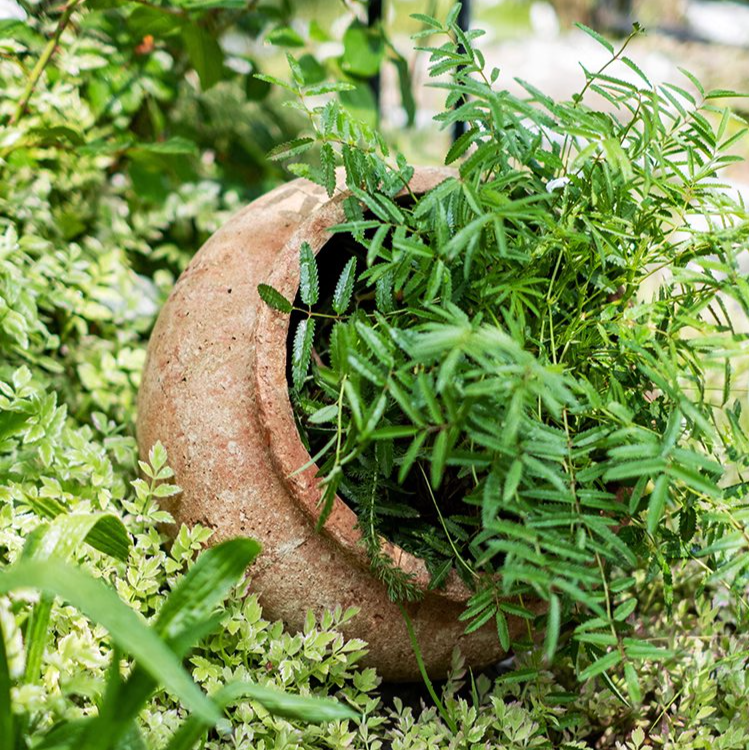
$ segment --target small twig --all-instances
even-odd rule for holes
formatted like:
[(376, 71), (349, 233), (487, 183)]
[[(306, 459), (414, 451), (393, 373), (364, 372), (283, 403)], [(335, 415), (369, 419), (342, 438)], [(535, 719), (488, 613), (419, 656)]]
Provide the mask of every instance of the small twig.
[(15, 124), (22, 117), (38, 83), (58, 44), (61, 36), (67, 26), (74, 11), (84, 0), (70, 0), (64, 9), (53, 36), (49, 41), (32, 71), (23, 94), (14, 113), (10, 119), (10, 124)]

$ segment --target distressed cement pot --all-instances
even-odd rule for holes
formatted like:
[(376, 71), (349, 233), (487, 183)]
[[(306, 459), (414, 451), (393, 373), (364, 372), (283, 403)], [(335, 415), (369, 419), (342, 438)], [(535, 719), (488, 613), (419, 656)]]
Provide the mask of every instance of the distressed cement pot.
[[(215, 530), (213, 542), (237, 535), (249, 535), (262, 542), (264, 551), (252, 569), (252, 590), (258, 593), (267, 617), (283, 619), (291, 629), (301, 629), (308, 608), (319, 614), (329, 608), (356, 606), (362, 611), (345, 627), (345, 636), (365, 639), (369, 645), (368, 661), (388, 680), (418, 679), (417, 667), (400, 609), (388, 599), (384, 586), (373, 578), (355, 526), (355, 513), (339, 498), (322, 532), (315, 531), (320, 493), (315, 467), (293, 474), (311, 459), (298, 437), (287, 389), (286, 365), (289, 318), (268, 308), (257, 295), (257, 283), (270, 282), (290, 300), (298, 289), (298, 248), (305, 239), (317, 253), (330, 238), (327, 228), (344, 220), (340, 196), (329, 200), (323, 190), (301, 178), (276, 189), (241, 210), (205, 244), (181, 276), (160, 315), (151, 338), (139, 396), (138, 441), (143, 457), (158, 439), (165, 445), (182, 494), (164, 502), (178, 522), (203, 524)], [(497, 661), (503, 655), (493, 625), (465, 637), (459, 618), (470, 592), (455, 575), (441, 591), (426, 591), (429, 576), (424, 562), (390, 544), (387, 553), (426, 590), (422, 601), (408, 606), (427, 667), (433, 678), (446, 674), (453, 649), (458, 644), (470, 665), (481, 667)], [(416, 194), (430, 189), (451, 174), (445, 170), (418, 169), (410, 186)], [(510, 621), (511, 633), (518, 634), (522, 622)]]

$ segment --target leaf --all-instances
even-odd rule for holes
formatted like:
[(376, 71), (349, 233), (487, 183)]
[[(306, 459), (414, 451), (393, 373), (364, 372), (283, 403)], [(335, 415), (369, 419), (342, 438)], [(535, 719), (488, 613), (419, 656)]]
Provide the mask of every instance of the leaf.
[(334, 311), (340, 315), (344, 314), (348, 310), (352, 295), (356, 278), (356, 257), (351, 257), (346, 264), (337, 282), (334, 293), (332, 303)]
[(512, 670), (498, 677), (495, 682), (503, 685), (524, 683), (538, 678), (540, 673), (538, 669), (530, 668)]
[(552, 594), (549, 598), (549, 608), (544, 646), (544, 654), (547, 661), (551, 663), (555, 654), (560, 632), (561, 607), (559, 598), (556, 594)]
[(300, 295), (302, 300), (306, 305), (311, 306), (317, 303), (319, 296), (319, 283), (316, 259), (309, 243), (305, 241), (301, 244), (300, 251)]
[(387, 402), (387, 394), (383, 391), (379, 396), (377, 400), (373, 403), (365, 416), (366, 420), (362, 433), (368, 438), (376, 428), (384, 412)]
[(493, 214), (483, 214), (466, 225), (456, 233), (452, 237), (442, 248), (442, 252), (448, 259), (452, 259), (460, 253), (471, 240), (479, 237), (482, 228), (493, 219)]
[(323, 179), (323, 184), (329, 197), (332, 197), (336, 186), (335, 155), (332, 146), (326, 142), (321, 149), (321, 160)]
[(287, 25), (282, 25), (274, 28), (265, 37), (269, 43), (277, 46), (290, 47), (304, 47), (304, 40), (295, 29)]
[(404, 216), (397, 204), (382, 193), (370, 194), (363, 190), (353, 185), (349, 185), (350, 192), (364, 203), (368, 209), (384, 222), (393, 222), (397, 224), (401, 224), (405, 222)]
[(410, 470), (417, 459), (422, 446), (426, 439), (427, 435), (427, 431), (423, 431), (416, 434), (401, 462), (398, 477), (398, 482), (402, 484), (409, 474)]
[[(310, 137), (302, 137), (286, 142), (275, 147), (269, 151), (267, 155), (270, 160), (280, 160), (290, 158), (301, 154), (305, 152), (314, 145), (314, 139)], [(263, 80), (267, 79), (267, 77), (257, 76)]]
[(448, 434), (448, 430), (443, 428), (438, 433), (434, 443), (431, 459), (430, 473), (432, 488), (437, 490), (441, 483), (445, 465), (447, 458), (447, 452), (449, 447)]
[(315, 320), (311, 318), (304, 318), (298, 323), (294, 338), (292, 350), (292, 380), (294, 389), (298, 391), (302, 388), (309, 369), (314, 338)]
[(462, 156), (465, 152), (480, 135), (481, 131), (477, 126), (466, 131), (456, 139), (448, 151), (444, 161), (447, 166)]
[(309, 97), (322, 95), (332, 93), (337, 93), (355, 90), (356, 87), (352, 84), (340, 81), (336, 81), (334, 82), (327, 82), (309, 86), (304, 89), (305, 96)]
[(206, 30), (194, 23), (187, 23), (182, 30), (182, 38), (191, 64), (199, 76), (201, 87), (204, 91), (214, 86), (223, 77), (224, 63), (224, 56), (220, 46), (213, 35), (209, 34)]
[(457, 25), (461, 8), (461, 3), (454, 3), (450, 9), (446, 17), (445, 24), (445, 28), (452, 28), (456, 32), (461, 29)]
[(504, 612), (500, 609), (498, 609), (495, 616), (499, 641), (503, 651), (508, 652), (510, 649), (511, 643), (507, 620)]
[[(212, 696), (214, 701), (220, 708), (224, 709), (244, 698), (249, 698), (256, 701), (272, 714), (309, 723), (321, 723), (333, 721), (354, 720), (359, 718), (359, 714), (338, 701), (322, 698), (299, 696), (249, 682), (234, 682), (223, 687)], [(180, 727), (167, 745), (165, 750), (193, 750), (201, 735), (209, 726), (195, 717), (190, 717)]]
[(666, 466), (666, 462), (661, 458), (657, 458), (648, 460), (628, 461), (615, 465), (606, 471), (604, 475), (604, 479), (609, 482), (631, 479), (638, 479), (643, 476), (649, 476), (663, 471)]
[(259, 284), (257, 288), (259, 295), (264, 302), (274, 309), (287, 314), (292, 312), (292, 304), (283, 295), (270, 285), (266, 284)]
[[(131, 543), (130, 537), (124, 525), (120, 519), (112, 514), (92, 513), (90, 514), (75, 514), (90, 519), (88, 530), (84, 535), (85, 542), (94, 548), (119, 560), (124, 561), (128, 559)], [(39, 497), (30, 497), (26, 500), (37, 515), (55, 520), (61, 517), (69, 517), (65, 505), (53, 498)], [(64, 529), (56, 534), (63, 539), (69, 532)], [(66, 522), (61, 520), (60, 524), (71, 523), (79, 524), (79, 521)], [(76, 544), (80, 544), (84, 539), (79, 539)]]
[[(121, 520), (112, 514), (82, 513), (84, 514), (60, 514), (45, 529), (43, 534), (33, 538), (32, 546), (28, 546), (24, 551), (25, 556), (36, 561), (46, 560), (54, 557), (66, 560), (86, 542), (117, 559), (127, 561), (130, 549), (130, 538)], [(92, 537), (96, 544), (92, 544)]]
[(595, 661), (580, 673), (578, 677), (581, 682), (591, 678), (617, 666), (622, 661), (622, 656), (618, 650), (614, 650)]
[(59, 561), (21, 561), (0, 572), (0, 592), (6, 593), (19, 588), (33, 588), (59, 597), (82, 612), (85, 616), (108, 630), (113, 641), (129, 654), (160, 684), (204, 720), (212, 724), (221, 719), (221, 714), (184, 669), (179, 659), (156, 633), (147, 627), (136, 613), (123, 603), (111, 588), (74, 567)]
[(142, 6), (134, 9), (127, 18), (128, 29), (135, 39), (141, 39), (149, 34), (157, 38), (166, 38), (174, 36), (181, 32), (189, 22), (179, 15), (166, 13), (159, 9)]
[(422, 13), (412, 13), (409, 17), (442, 32), (443, 28), (442, 26), (438, 21), (432, 17)]
[(291, 92), (295, 92), (294, 87), (290, 83), (272, 75), (261, 73), (255, 73), (252, 77), (264, 83), (282, 88)]
[(696, 512), (692, 506), (686, 506), (681, 509), (679, 516), (679, 534), (682, 542), (687, 543), (692, 539), (696, 531)]
[(385, 51), (385, 46), (382, 34), (378, 29), (368, 27), (356, 18), (345, 31), (343, 39), (344, 50), (341, 60), (341, 68), (347, 73), (363, 78), (369, 78), (378, 73)]
[(623, 56), (621, 59), (624, 64), (628, 66), (631, 70), (637, 74), (639, 78), (643, 80), (643, 81), (648, 87), (652, 87), (651, 82), (638, 66), (627, 56)]
[(695, 470), (682, 465), (672, 464), (667, 469), (669, 476), (682, 482), (688, 487), (698, 493), (714, 498), (720, 497), (721, 491), (718, 486)]
[(80, 146), (84, 145), (86, 141), (79, 131), (71, 127), (63, 125), (55, 125), (57, 126), (35, 127), (29, 128), (27, 131), (28, 135), (34, 137), (34, 145), (52, 145), (69, 144), (75, 146)]
[(437, 398), (432, 384), (424, 373), (420, 372), (417, 378), (417, 385), (434, 424), (438, 425), (444, 423), (444, 417)]
[(333, 421), (337, 418), (338, 412), (338, 408), (337, 404), (330, 404), (319, 409), (307, 418), (307, 421), (312, 424), (322, 424)]
[(82, 747), (86, 736), (86, 732), (93, 722), (93, 718), (71, 719), (55, 724), (39, 741), (34, 743), (34, 750), (75, 750)]
[(382, 387), (384, 381), (380, 372), (374, 364), (357, 352), (353, 351), (348, 354), (347, 361), (358, 373), (378, 387)]
[(745, 98), (749, 96), (749, 94), (737, 92), (732, 90), (722, 89), (716, 89), (708, 92), (703, 96), (707, 100), (721, 98)]
[(626, 638), (623, 641), (624, 649), (628, 657), (634, 659), (659, 660), (667, 659), (673, 657), (674, 651), (656, 646), (645, 640)]
[(301, 67), (293, 55), (287, 52), (286, 57), (287, 63), (291, 71), (293, 80), (297, 86), (302, 86), (304, 83), (304, 74)]
[(339, 97), (340, 101), (354, 118), (373, 128), (376, 127), (378, 119), (378, 112), (377, 103), (375, 99), (370, 86), (365, 81), (356, 81), (353, 87), (348, 90), (340, 92)]
[(604, 47), (613, 55), (614, 53), (614, 49), (613, 45), (600, 34), (589, 27), (581, 23), (575, 23), (574, 25), (596, 41), (597, 42)]
[(198, 155), (198, 148), (195, 142), (181, 136), (177, 136), (165, 140), (148, 143), (137, 143), (132, 150), (144, 151), (152, 153), (167, 154), (181, 154)]
[(497, 606), (494, 604), (486, 608), (481, 614), (480, 614), (466, 627), (464, 632), (467, 635), (478, 630), (489, 622), (495, 615), (497, 611)]
[(448, 558), (443, 561), (433, 572), (428, 587), (431, 590), (439, 589), (445, 581), (453, 567), (453, 561)]
[(631, 662), (627, 661), (624, 666), (624, 673), (629, 695), (634, 704), (639, 705), (642, 701), (642, 692), (636, 670)]
[(521, 478), (522, 477), (523, 465), (521, 461), (516, 459), (511, 465), (505, 479), (502, 499), (504, 503), (508, 503), (513, 499)]
[(386, 224), (378, 224), (377, 228), (374, 235), (370, 241), (367, 251), (366, 264), (369, 267), (377, 260), (384, 240), (390, 230), (390, 226)]
[(635, 597), (631, 597), (617, 606), (613, 614), (613, 619), (618, 622), (624, 621), (637, 607), (638, 601)]
[(688, 78), (698, 91), (702, 97), (706, 93), (701, 83), (692, 73), (685, 69), (681, 67), (677, 68), (684, 76)]
[(193, 644), (197, 626), (209, 617), (213, 610), (228, 594), (261, 550), (260, 544), (253, 539), (238, 537), (212, 547), (202, 553), (168, 596), (159, 613), (154, 628), (175, 650), (179, 655), (183, 655)]
[[(306, 87), (323, 83), (327, 75), (326, 68), (317, 59), (313, 54), (305, 53), (299, 58), (298, 63), (303, 75), (303, 82)], [(305, 94), (309, 95), (309, 88), (305, 88)]]
[(26, 651), (26, 659), (25, 678), (27, 683), (34, 684), (39, 678), (45, 649), (49, 636), (49, 623), (53, 601), (53, 597), (43, 593), (33, 609), (26, 627), (25, 637)]
[(306, 722), (319, 723), (359, 718), (359, 714), (347, 706), (337, 701), (325, 698), (301, 696), (259, 685), (245, 683), (243, 690), (246, 696), (262, 704), (270, 713), (290, 719)]
[(663, 514), (668, 496), (669, 484), (669, 477), (665, 474), (661, 474), (657, 479), (653, 490), (650, 496), (648, 504), (647, 525), (647, 530), (651, 535), (655, 534)]
[(611, 678), (608, 673), (604, 671), (601, 676), (609, 689), (612, 693), (625, 708), (630, 708), (630, 705), (622, 693), (617, 685)]
[(371, 440), (390, 440), (394, 439), (414, 436), (418, 431), (419, 427), (408, 425), (390, 425), (374, 430), (370, 435)]
[(247, 0), (177, 0), (176, 5), (189, 10), (199, 10), (203, 11), (216, 8), (231, 10), (241, 10), (247, 8)]

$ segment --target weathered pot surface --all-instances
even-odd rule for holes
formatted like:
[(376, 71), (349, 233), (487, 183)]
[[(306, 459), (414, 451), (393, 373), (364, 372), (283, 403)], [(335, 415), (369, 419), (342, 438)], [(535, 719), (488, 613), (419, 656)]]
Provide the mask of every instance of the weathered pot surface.
[[(149, 346), (138, 403), (138, 443), (143, 457), (158, 439), (165, 445), (182, 494), (164, 502), (179, 523), (206, 525), (214, 530), (213, 543), (237, 535), (249, 535), (263, 543), (263, 553), (252, 568), (252, 590), (257, 592), (268, 617), (281, 619), (292, 629), (301, 630), (308, 608), (319, 615), (327, 608), (357, 606), (361, 613), (344, 625), (345, 636), (365, 639), (370, 647), (365, 663), (376, 666), (386, 680), (417, 679), (418, 669), (399, 607), (388, 599), (384, 586), (373, 577), (357, 530), (355, 513), (338, 497), (322, 532), (315, 531), (320, 491), (315, 466), (296, 472), (311, 460), (299, 437), (289, 399), (286, 375), (288, 317), (269, 308), (258, 296), (257, 284), (269, 281), (290, 300), (298, 289), (298, 251), (305, 239), (317, 253), (330, 238), (327, 228), (344, 220), (340, 194), (330, 201), (322, 189), (301, 178), (274, 190), (240, 211), (202, 247), (176, 284), (157, 321)], [(441, 591), (426, 591), (429, 576), (424, 562), (389, 543), (386, 550), (425, 592), (422, 601), (408, 606), (427, 668), (433, 677), (443, 676), (449, 667), (453, 648), (458, 645), (471, 666), (482, 667), (502, 657), (495, 628), (488, 626), (466, 636), (458, 619), (470, 592), (454, 574)], [(410, 187), (417, 194), (432, 188), (452, 173), (438, 169), (417, 169)], [(510, 619), (511, 635), (518, 634), (523, 623)]]

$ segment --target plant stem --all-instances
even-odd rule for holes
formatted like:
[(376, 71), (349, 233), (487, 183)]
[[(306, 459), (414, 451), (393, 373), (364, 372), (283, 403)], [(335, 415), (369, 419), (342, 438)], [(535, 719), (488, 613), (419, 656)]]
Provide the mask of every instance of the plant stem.
[(455, 722), (449, 714), (436, 692), (426, 670), (411, 619), (403, 605), (399, 603), (399, 607), (403, 616), (419, 670), (426, 687), (440, 714), (447, 724), (453, 734), (457, 734), (457, 726)]
[(14, 113), (10, 119), (10, 124), (15, 124), (22, 117), (38, 83), (58, 44), (61, 36), (67, 26), (74, 11), (84, 0), (71, 0), (65, 7), (52, 37), (46, 46), (31, 73), (23, 94)]
[(475, 570), (465, 561), (458, 550), (446, 525), (443, 515), (435, 497), (426, 473), (421, 463), (417, 463), (420, 470), (432, 501), (436, 510), (444, 532), (456, 558), (475, 579), (479, 577)]

